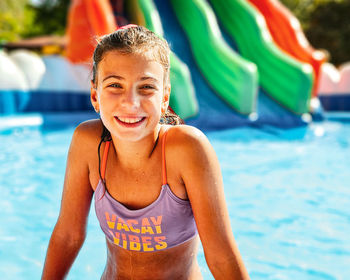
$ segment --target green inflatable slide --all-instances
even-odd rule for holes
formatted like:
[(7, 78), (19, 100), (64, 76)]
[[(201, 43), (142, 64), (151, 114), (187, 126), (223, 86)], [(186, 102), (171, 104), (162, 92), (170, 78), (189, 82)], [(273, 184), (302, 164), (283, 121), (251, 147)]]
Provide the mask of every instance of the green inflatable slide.
[(219, 96), (232, 108), (242, 114), (247, 115), (256, 111), (257, 88), (258, 78), (256, 65), (246, 60), (233, 51), (223, 39), (213, 11), (205, 1), (197, 0), (172, 0), (171, 3), (174, 11), (189, 40), (194, 58), (200, 70), (210, 85)]
[[(198, 103), (195, 94), (194, 88), (189, 70), (186, 64), (184, 64), (172, 51), (170, 58), (171, 67), (170, 70), (170, 77), (172, 88), (170, 98), (170, 106), (183, 120), (194, 116), (198, 114)], [(146, 27), (162, 37), (163, 37), (163, 30), (159, 14), (152, 0), (131, 0), (129, 3), (129, 9), (131, 18), (138, 24)]]
[(237, 44), (240, 54), (257, 65), (259, 72), (260, 84), (275, 101), (296, 114), (302, 114), (309, 111), (309, 104), (313, 82), (313, 71), (310, 65), (299, 62), (290, 56), (281, 51), (273, 42), (263, 17), (257, 10), (244, 0), (210, 0), (211, 3), (219, 19), (222, 23), (224, 27)]

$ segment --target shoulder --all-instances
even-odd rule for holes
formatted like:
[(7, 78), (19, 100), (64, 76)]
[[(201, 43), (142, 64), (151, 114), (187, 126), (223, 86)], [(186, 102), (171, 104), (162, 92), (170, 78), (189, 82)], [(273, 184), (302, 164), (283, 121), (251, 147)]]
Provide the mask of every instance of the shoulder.
[(172, 126), (167, 129), (170, 140), (179, 144), (198, 143), (202, 141), (207, 141), (207, 138), (204, 133), (200, 130), (192, 126), (186, 125), (175, 125), (177, 126)]
[(89, 120), (81, 123), (75, 128), (72, 138), (70, 149), (70, 151), (76, 151), (76, 153), (84, 155), (84, 153), (88, 152), (95, 148), (99, 144), (103, 128), (102, 122), (98, 118), (93, 120)]
[(93, 137), (101, 134), (102, 132), (102, 128), (103, 128), (101, 120), (97, 119), (91, 119), (93, 120), (88, 120), (81, 123), (75, 128), (74, 135), (78, 137)]
[(166, 141), (166, 146), (170, 153), (174, 156), (180, 160), (185, 158), (187, 159), (191, 158), (199, 161), (210, 155), (215, 154), (213, 149), (208, 139), (204, 133), (200, 130), (192, 126), (184, 125), (179, 125), (168, 128), (168, 133)]
[(74, 131), (73, 138), (75, 140), (80, 140), (87, 141), (87, 143), (93, 142), (94, 141), (99, 140), (102, 133), (103, 128), (101, 120), (97, 119), (92, 119), (94, 120), (88, 120), (81, 123), (76, 127)]

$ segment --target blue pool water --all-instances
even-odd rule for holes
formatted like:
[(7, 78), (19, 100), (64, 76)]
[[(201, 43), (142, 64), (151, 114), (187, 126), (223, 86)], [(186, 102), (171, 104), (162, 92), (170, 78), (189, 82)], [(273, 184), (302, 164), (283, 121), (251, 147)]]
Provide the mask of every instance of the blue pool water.
[[(225, 192), (233, 230), (239, 248), (252, 279), (296, 279), (300, 280), (327, 279), (349, 279), (350, 273), (350, 123), (328, 121), (312, 124), (307, 127), (289, 130), (243, 128), (207, 133), (217, 153), (223, 172)], [(66, 156), (73, 128), (55, 129), (40, 129), (40, 127), (5, 129), (0, 133), (0, 270), (0, 279), (39, 279), (49, 238), (58, 215), (64, 175)], [(67, 279), (99, 279), (105, 264), (105, 248), (104, 237), (96, 219), (92, 205), (89, 222), (87, 239)], [(201, 248), (198, 259), (205, 279), (213, 279), (205, 263), (203, 252)]]

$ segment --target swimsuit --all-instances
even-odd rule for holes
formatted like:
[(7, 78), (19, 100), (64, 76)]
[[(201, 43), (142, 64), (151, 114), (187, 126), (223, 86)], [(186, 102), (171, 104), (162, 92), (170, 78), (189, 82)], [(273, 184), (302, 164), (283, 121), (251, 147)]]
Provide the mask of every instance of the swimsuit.
[(101, 178), (95, 191), (95, 211), (101, 227), (107, 238), (118, 246), (131, 251), (149, 252), (161, 250), (179, 245), (193, 238), (197, 235), (197, 230), (191, 206), (189, 200), (181, 199), (174, 194), (167, 183), (165, 157), (165, 142), (167, 130), (162, 137), (162, 172), (163, 184), (158, 198), (151, 204), (143, 208), (135, 210), (130, 210), (111, 196), (105, 186), (105, 172), (109, 146), (111, 141), (106, 142), (102, 162)]

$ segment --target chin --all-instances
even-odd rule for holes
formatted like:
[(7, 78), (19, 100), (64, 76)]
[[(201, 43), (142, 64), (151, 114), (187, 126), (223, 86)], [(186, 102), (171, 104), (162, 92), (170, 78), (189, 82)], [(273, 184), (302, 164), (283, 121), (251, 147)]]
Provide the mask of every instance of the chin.
[(132, 142), (136, 142), (144, 138), (146, 136), (143, 134), (127, 133), (120, 133), (120, 132), (115, 135), (116, 137), (117, 138), (124, 141)]

